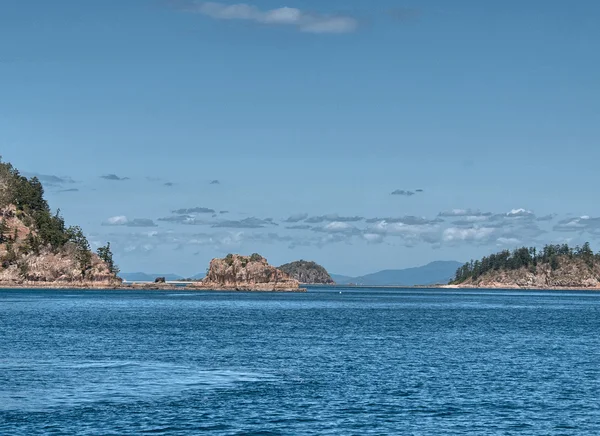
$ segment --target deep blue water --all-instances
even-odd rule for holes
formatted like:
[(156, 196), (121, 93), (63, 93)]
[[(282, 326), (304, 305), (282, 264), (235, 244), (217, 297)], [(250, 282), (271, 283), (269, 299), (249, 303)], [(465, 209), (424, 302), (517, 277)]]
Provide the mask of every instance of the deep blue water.
[(118, 435), (151, 433), (188, 435), (210, 430), (216, 434), (381, 434), (600, 435), (600, 293), (552, 292), (315, 289), (305, 294), (85, 291), (0, 291), (0, 434), (89, 434)]

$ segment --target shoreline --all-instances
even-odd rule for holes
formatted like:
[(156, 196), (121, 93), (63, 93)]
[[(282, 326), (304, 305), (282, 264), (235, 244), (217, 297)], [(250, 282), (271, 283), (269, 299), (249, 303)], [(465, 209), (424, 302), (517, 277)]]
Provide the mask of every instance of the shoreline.
[(25, 289), (38, 290), (42, 289), (55, 290), (111, 290), (136, 291), (140, 290), (153, 291), (162, 291), (215, 292), (250, 292), (273, 293), (306, 293), (308, 288), (359, 289), (396, 289), (419, 290), (499, 290), (522, 291), (577, 291), (600, 292), (600, 287), (527, 287), (504, 285), (506, 286), (443, 285), (418, 285), (412, 286), (390, 285), (334, 285), (312, 284), (301, 284), (302, 287), (291, 289), (264, 289), (248, 287), (217, 287), (183, 286), (177, 284), (131, 283), (119, 285), (91, 285), (67, 283), (63, 284), (53, 283), (36, 284), (8, 283), (0, 283), (0, 290)]
[(259, 289), (231, 287), (215, 288), (204, 288), (192, 286), (179, 286), (172, 284), (137, 284), (115, 285), (75, 285), (71, 283), (67, 284), (14, 284), (0, 283), (0, 291), (5, 290), (16, 290), (20, 289), (37, 290), (74, 290), (91, 291), (95, 290), (108, 291), (163, 291), (218, 292), (250, 292), (273, 293), (303, 293), (307, 292), (307, 288), (287, 289)]
[(330, 288), (373, 289), (405, 289), (424, 290), (445, 289), (454, 290), (458, 289), (487, 290), (529, 290), (534, 291), (557, 290), (586, 291), (600, 291), (600, 287), (539, 287), (503, 286), (483, 286), (461, 285), (415, 285), (411, 286), (395, 285), (347, 285), (339, 284), (333, 285), (311, 284), (302, 284), (302, 286), (307, 286), (313, 288)]

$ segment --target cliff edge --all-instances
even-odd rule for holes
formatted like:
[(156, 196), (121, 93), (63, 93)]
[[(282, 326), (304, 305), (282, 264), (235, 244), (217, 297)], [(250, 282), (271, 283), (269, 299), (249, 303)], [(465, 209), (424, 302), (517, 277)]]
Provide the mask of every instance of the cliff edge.
[(268, 264), (267, 260), (258, 254), (254, 254), (250, 256), (244, 256), (236, 254), (230, 254), (223, 258), (216, 258), (211, 261), (206, 276), (202, 281), (188, 287), (211, 290), (259, 291), (292, 291), (299, 292), (304, 290), (299, 287), (299, 282), (280, 270)]

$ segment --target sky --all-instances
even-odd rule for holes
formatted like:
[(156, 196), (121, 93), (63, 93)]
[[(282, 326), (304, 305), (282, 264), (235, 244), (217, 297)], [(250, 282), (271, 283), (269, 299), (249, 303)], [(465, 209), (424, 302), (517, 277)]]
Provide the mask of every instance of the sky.
[(211, 258), (231, 253), (261, 253), (274, 265), (300, 259), (315, 260), (334, 273), (356, 276), (380, 270), (419, 266), (435, 260), (465, 261), (507, 248), (590, 241), (593, 248), (600, 249), (600, 205), (597, 201), (600, 127), (600, 2), (593, 0), (570, 2), (550, 0), (513, 1), (285, 0), (203, 2), (187, 0), (1, 0), (0, 5), (0, 155), (26, 175), (42, 179), (51, 208), (60, 209), (68, 224), (82, 226), (94, 248), (110, 240), (120, 270), (190, 275), (205, 271)]

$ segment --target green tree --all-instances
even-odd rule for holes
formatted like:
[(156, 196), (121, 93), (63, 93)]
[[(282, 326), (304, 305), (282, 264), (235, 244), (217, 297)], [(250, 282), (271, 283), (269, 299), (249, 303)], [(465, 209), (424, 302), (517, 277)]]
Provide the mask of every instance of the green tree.
[(5, 267), (12, 264), (16, 261), (18, 257), (14, 247), (14, 242), (13, 244), (12, 240), (8, 240), (6, 244), (6, 252), (2, 259), (3, 265)]
[(0, 244), (7, 242), (8, 238), (7, 239), (8, 227), (4, 219), (3, 218), (0, 222)]
[(92, 254), (90, 250), (90, 245), (82, 230), (79, 226), (70, 226), (67, 230), (68, 241), (74, 245), (76, 250), (75, 255), (80, 267), (82, 277), (85, 277), (86, 273), (91, 267)]
[(110, 247), (110, 242), (108, 242), (106, 246), (102, 246), (98, 248), (97, 253), (100, 259), (104, 261), (107, 265), (110, 272), (116, 275), (121, 271), (114, 262), (113, 258), (113, 254)]
[(263, 257), (259, 254), (257, 253), (253, 253), (250, 257), (250, 261), (253, 262), (258, 262), (263, 260)]

